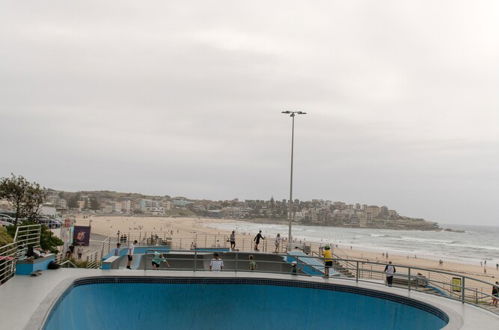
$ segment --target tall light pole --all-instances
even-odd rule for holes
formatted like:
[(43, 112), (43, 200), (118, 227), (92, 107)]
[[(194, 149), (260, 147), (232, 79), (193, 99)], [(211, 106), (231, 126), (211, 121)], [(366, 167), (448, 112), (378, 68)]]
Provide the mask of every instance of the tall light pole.
[(288, 237), (288, 253), (291, 249), (292, 243), (292, 221), (294, 217), (292, 208), (293, 202), (292, 196), (293, 188), (293, 168), (294, 146), (294, 121), (296, 115), (303, 115), (307, 112), (297, 111), (282, 111), (283, 114), (288, 114), (292, 119), (292, 130), (291, 153), (291, 159), (290, 182), (290, 193), (288, 209), (289, 230)]

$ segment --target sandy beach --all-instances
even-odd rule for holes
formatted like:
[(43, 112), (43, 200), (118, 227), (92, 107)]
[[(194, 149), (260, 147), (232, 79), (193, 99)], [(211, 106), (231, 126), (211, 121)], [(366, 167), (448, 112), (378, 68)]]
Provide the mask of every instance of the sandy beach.
[[(227, 239), (230, 232), (213, 228), (207, 227), (208, 224), (226, 222), (235, 224), (237, 220), (201, 218), (134, 217), (119, 216), (76, 216), (77, 225), (91, 225), (92, 233), (115, 238), (118, 232), (125, 234), (133, 239), (143, 238), (155, 234), (161, 237), (166, 236), (171, 237), (178, 247), (179, 245), (183, 248), (189, 248), (196, 239), (211, 246), (228, 247)], [(381, 253), (340, 245), (334, 247), (334, 254), (346, 259), (356, 259), (370, 261), (386, 262), (390, 260), (397, 265), (425, 268), (463, 274), (490, 282), (494, 282), (499, 278), (499, 274), (494, 265), (489, 265), (486, 269), (486, 274), (484, 274), (484, 266), (445, 261), (441, 266), (438, 260), (426, 259), (407, 255), (395, 254), (388, 250), (389, 258), (385, 258)], [(250, 233), (238, 232), (236, 236), (237, 248), (249, 251), (252, 247), (252, 239), (256, 233)], [(267, 251), (272, 252), (274, 248), (273, 244), (274, 236), (266, 240)], [(312, 243), (312, 250), (318, 251), (319, 243)]]

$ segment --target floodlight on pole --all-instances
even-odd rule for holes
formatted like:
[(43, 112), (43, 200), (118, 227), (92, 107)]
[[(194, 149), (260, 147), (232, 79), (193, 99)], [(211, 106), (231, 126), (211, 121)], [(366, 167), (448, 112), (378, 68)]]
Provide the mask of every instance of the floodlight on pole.
[(291, 249), (292, 245), (292, 222), (294, 219), (294, 215), (292, 206), (293, 204), (293, 199), (292, 195), (293, 191), (293, 173), (294, 151), (294, 120), (296, 115), (303, 115), (307, 112), (299, 111), (282, 111), (281, 113), (285, 114), (289, 114), (292, 119), (292, 128), (291, 151), (291, 155), (290, 178), (290, 193), (288, 209), (289, 232), (288, 233), (288, 253)]

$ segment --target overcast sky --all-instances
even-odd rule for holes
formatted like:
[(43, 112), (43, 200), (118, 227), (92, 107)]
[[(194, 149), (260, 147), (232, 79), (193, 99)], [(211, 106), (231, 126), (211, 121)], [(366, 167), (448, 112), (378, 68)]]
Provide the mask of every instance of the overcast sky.
[(108, 190), (213, 199), (289, 199), (291, 119), (280, 113), (284, 110), (301, 110), (309, 113), (296, 119), (294, 197), (302, 199), (327, 199), (389, 206), (404, 215), (449, 223), (497, 225), (499, 214), (499, 1), (400, 1), (102, 1), (6, 1), (0, 1), (0, 137), (1, 141), (0, 176), (18, 173), (47, 187), (66, 190)]

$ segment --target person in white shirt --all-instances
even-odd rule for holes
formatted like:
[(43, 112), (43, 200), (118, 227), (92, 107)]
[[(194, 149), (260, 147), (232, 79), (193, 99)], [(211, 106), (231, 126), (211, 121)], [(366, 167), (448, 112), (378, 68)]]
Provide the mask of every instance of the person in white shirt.
[(127, 267), (125, 268), (130, 269), (131, 269), (131, 263), (133, 259), (133, 257), (135, 245), (136, 244), (138, 243), (136, 239), (129, 247), (128, 249), (128, 253), (127, 258), (128, 256)]
[(394, 274), (396, 271), (395, 267), (393, 266), (391, 261), (390, 260), (388, 266), (387, 264), (384, 271), (385, 271), (387, 284), (390, 288), (392, 286), (393, 278)]
[(209, 264), (210, 271), (220, 271), (223, 269), (224, 263), (223, 265), (223, 260), (220, 258), (218, 253), (214, 253), (212, 260), (210, 262), (210, 266)]
[(280, 233), (278, 233), (275, 239), (275, 253), (279, 253), (280, 246), (281, 242), (281, 238)]

